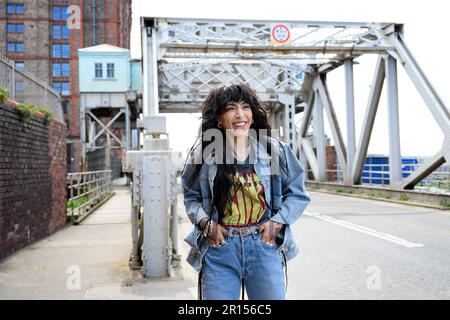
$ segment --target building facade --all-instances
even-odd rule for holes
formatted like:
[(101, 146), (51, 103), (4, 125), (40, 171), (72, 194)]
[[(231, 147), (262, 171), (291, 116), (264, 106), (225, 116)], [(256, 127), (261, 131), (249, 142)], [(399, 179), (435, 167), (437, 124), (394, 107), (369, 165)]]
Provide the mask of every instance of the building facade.
[(132, 72), (133, 68), (140, 68), (140, 62), (135, 62), (131, 60), (130, 50), (106, 44), (78, 49), (80, 77), (79, 87), (80, 93), (80, 127), (82, 147), (82, 163), (87, 170), (92, 171), (94, 167), (99, 168), (97, 153), (107, 153), (103, 169), (113, 169), (113, 178), (117, 178), (121, 175), (124, 152), (132, 148), (131, 141), (132, 129), (136, 129), (131, 124), (130, 117), (133, 109), (130, 103), (137, 94), (141, 93), (139, 73)]
[(68, 126), (67, 149), (68, 173), (82, 170), (80, 137), (79, 114), (80, 95), (79, 90), (78, 49), (103, 44), (107, 44), (129, 49), (130, 45), (131, 21), (131, 0), (5, 0), (0, 2), (0, 53), (15, 61), (17, 67), (22, 68), (50, 84), (62, 95), (63, 101), (64, 118)]

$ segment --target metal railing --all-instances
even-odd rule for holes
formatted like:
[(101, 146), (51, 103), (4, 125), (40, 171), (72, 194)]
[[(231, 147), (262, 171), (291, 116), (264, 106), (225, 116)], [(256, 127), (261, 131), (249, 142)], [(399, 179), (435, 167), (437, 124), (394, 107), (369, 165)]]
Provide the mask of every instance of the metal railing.
[(67, 203), (67, 215), (71, 222), (78, 223), (90, 213), (95, 210), (100, 203), (101, 203), (112, 194), (112, 170), (104, 170), (102, 171), (83, 172), (75, 173), (71, 173), (67, 174), (67, 193), (69, 196)]
[(53, 113), (54, 118), (64, 122), (63, 113), (61, 102), (61, 97), (58, 92), (53, 89), (49, 84), (44, 81), (38, 79), (31, 74), (17, 68), (14, 61), (8, 59), (4, 56), (0, 54), (0, 87), (8, 89), (10, 98), (20, 103), (26, 103), (38, 105), (45, 108), (49, 108)]

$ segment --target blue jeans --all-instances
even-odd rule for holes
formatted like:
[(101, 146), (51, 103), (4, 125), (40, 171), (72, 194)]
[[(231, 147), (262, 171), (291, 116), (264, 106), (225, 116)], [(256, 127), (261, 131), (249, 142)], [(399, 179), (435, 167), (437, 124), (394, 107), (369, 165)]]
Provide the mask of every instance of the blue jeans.
[(240, 298), (242, 280), (243, 280), (248, 298), (252, 300), (285, 300), (285, 284), (284, 261), (276, 245), (269, 245), (261, 241), (262, 233), (252, 234), (242, 236), (230, 232), (226, 238), (224, 244), (218, 247), (210, 247), (206, 253), (204, 259), (202, 278), (202, 287), (203, 299), (208, 300), (239, 300)]

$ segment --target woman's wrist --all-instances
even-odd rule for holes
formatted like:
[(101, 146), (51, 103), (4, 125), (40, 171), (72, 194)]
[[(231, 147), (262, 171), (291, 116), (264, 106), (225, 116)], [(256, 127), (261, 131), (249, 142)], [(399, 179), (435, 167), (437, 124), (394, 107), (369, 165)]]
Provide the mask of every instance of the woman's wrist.
[(200, 229), (203, 231), (205, 230), (209, 220), (209, 218), (204, 217), (206, 218), (201, 219), (199, 225)]

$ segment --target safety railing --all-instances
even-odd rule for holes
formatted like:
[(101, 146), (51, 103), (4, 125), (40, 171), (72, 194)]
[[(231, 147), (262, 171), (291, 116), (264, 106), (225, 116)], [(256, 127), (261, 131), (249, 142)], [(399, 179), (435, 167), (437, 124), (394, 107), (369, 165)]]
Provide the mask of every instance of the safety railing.
[[(436, 193), (446, 193), (450, 194), (450, 164), (445, 163), (438, 168), (416, 185), (414, 189), (417, 190), (430, 191)], [(389, 164), (365, 164), (361, 179), (362, 179), (362, 184), (369, 185), (389, 186), (389, 179), (390, 175), (389, 170)], [(343, 175), (340, 167), (337, 163), (333, 169), (326, 169), (327, 177), (327, 181), (342, 183), (343, 181)], [(411, 174), (420, 167), (421, 163), (406, 163), (402, 165), (402, 177), (405, 178)], [(308, 169), (309, 174), (313, 172)]]
[(71, 173), (67, 174), (67, 194), (69, 195), (67, 203), (67, 215), (69, 220), (73, 223), (78, 223), (93, 211), (108, 198), (112, 195), (112, 170), (104, 170), (102, 171), (85, 172)]
[(56, 91), (44, 81), (38, 79), (28, 72), (18, 69), (14, 61), (8, 59), (3, 55), (0, 54), (0, 87), (8, 89), (9, 94), (9, 98), (20, 103), (25, 103), (37, 105), (52, 110), (54, 118), (63, 121), (63, 112), (61, 102), (61, 97), (57, 91)]

